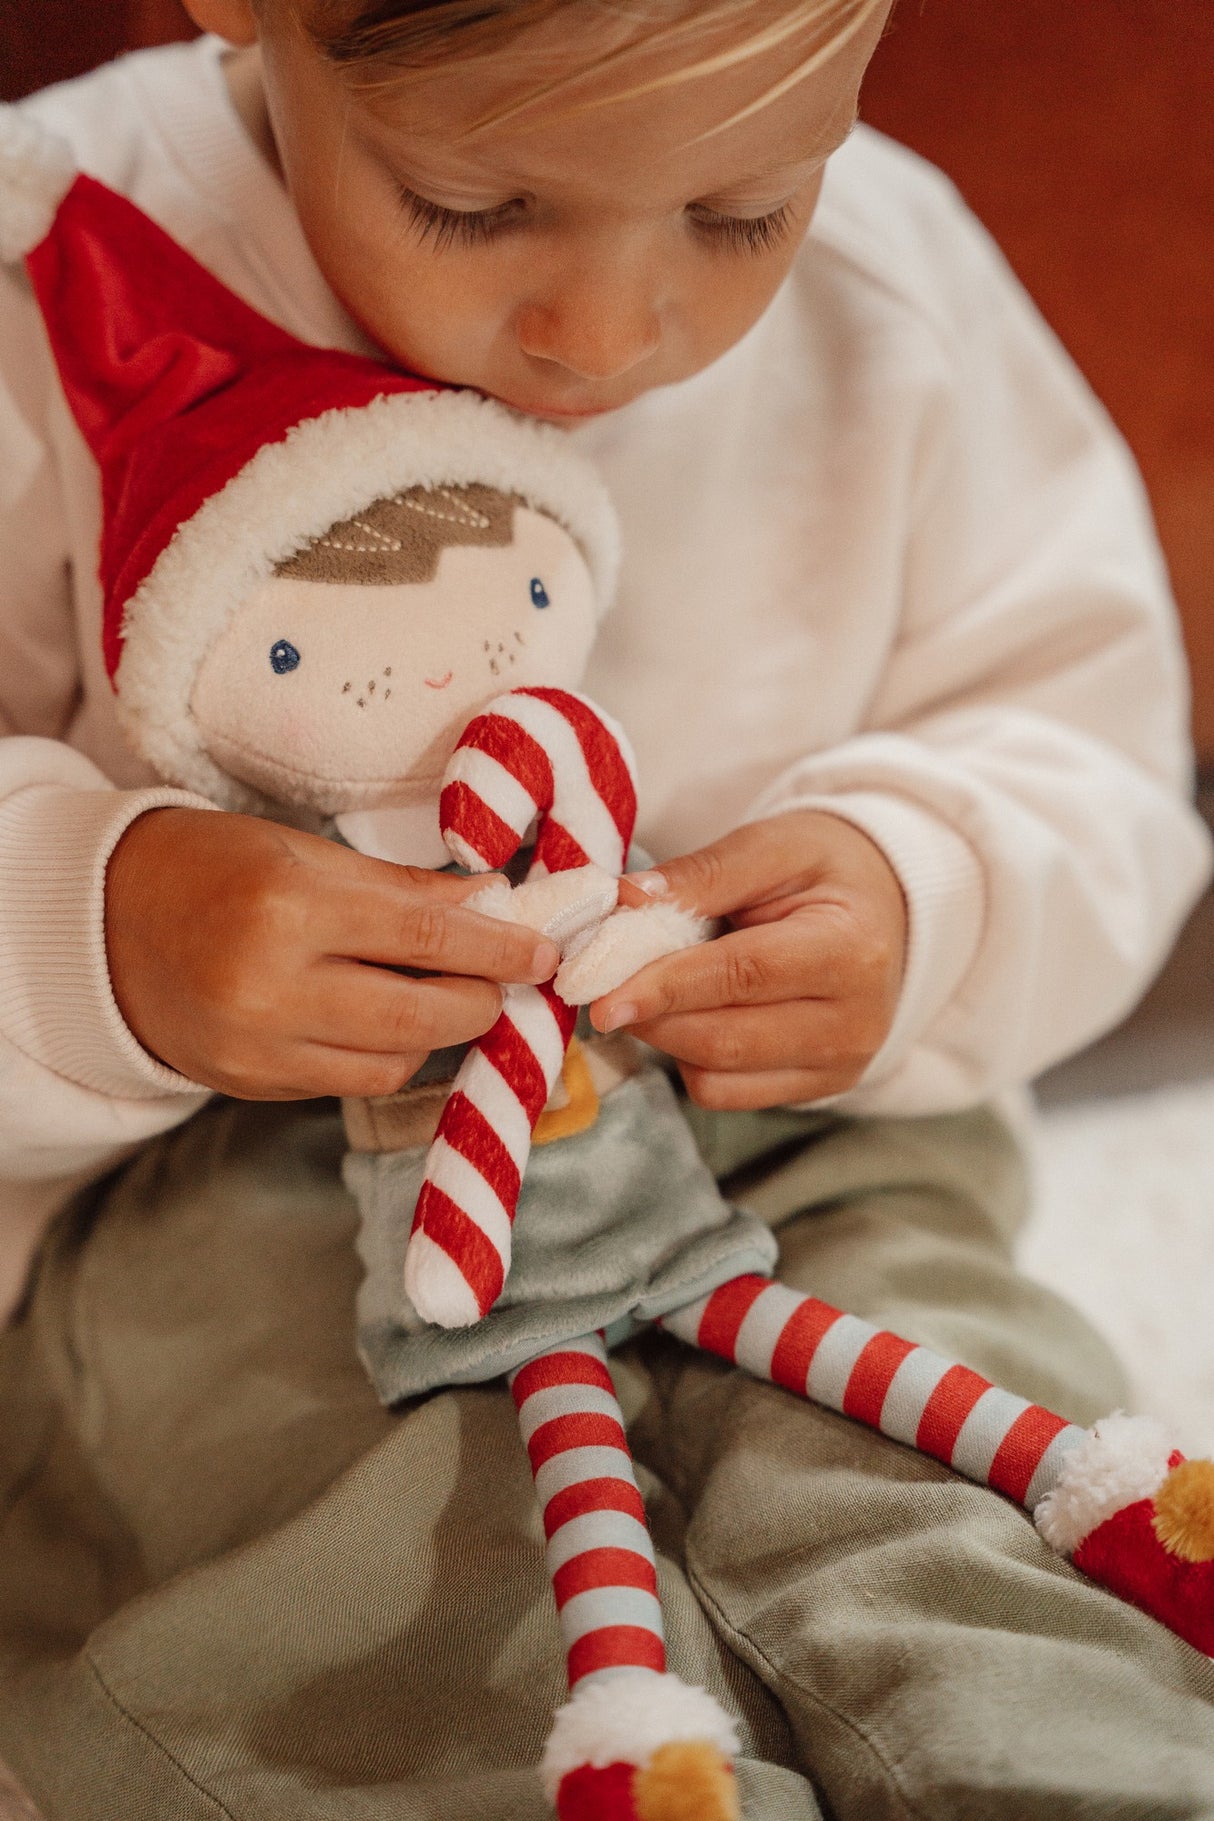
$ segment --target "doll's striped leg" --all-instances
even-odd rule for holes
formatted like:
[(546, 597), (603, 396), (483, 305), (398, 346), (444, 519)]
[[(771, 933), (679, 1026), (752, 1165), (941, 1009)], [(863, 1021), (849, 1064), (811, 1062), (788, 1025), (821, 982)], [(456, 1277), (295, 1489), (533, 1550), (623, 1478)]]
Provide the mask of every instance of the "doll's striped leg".
[(1153, 1419), (1114, 1416), (1086, 1430), (997, 1386), (969, 1368), (769, 1279), (747, 1274), (665, 1318), (662, 1325), (678, 1337), (942, 1461), (953, 1470), (1026, 1506), (1046, 1541), (1107, 1589), (1143, 1608), (1207, 1654), (1214, 1654), (1214, 1462), (1184, 1460)]
[(1062, 1461), (1084, 1439), (1085, 1431), (991, 1384), (975, 1372), (777, 1282), (744, 1275), (667, 1318), (662, 1325), (682, 1339), (930, 1455), (959, 1472), (1034, 1509), (1039, 1498), (1056, 1485)]
[(737, 1812), (731, 1760), (737, 1744), (732, 1725), (711, 1696), (667, 1674), (653, 1549), (601, 1337), (591, 1336), (546, 1352), (511, 1375), (510, 1382), (543, 1513), (548, 1559), (567, 1658), (571, 1699), (558, 1713), (542, 1767), (546, 1786), (563, 1821), (662, 1821), (694, 1812), (699, 1821), (731, 1821)]

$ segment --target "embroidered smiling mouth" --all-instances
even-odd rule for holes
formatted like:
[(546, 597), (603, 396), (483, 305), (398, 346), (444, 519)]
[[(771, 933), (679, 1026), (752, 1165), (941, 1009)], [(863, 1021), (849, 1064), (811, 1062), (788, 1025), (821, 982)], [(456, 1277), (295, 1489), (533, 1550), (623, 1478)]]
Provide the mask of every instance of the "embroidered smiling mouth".
[(424, 679), (426, 686), (433, 689), (438, 690), (444, 689), (450, 684), (453, 679), (454, 671), (449, 671), (441, 678), (433, 679), (428, 677)]

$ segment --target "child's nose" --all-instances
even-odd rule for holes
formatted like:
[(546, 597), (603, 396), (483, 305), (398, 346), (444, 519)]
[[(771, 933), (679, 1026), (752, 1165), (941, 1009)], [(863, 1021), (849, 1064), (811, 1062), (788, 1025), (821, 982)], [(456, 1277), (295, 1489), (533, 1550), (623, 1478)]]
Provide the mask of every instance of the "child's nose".
[(644, 291), (625, 293), (608, 285), (571, 282), (549, 297), (528, 302), (519, 311), (516, 324), (517, 341), (522, 352), (532, 358), (550, 362), (582, 378), (602, 381), (620, 378), (650, 358), (661, 342), (661, 321), (652, 300)]

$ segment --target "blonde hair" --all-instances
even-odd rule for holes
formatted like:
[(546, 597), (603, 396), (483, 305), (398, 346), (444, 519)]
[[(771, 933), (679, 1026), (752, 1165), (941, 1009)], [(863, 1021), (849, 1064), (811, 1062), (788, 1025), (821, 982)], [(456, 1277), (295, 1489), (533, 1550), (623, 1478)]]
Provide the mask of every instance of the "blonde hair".
[(336, 65), (356, 71), (374, 86), (399, 75), (451, 62), (487, 60), (508, 46), (519, 34), (576, 5), (596, 5), (603, 17), (637, 27), (626, 43), (594, 58), (573, 74), (530, 88), (522, 98), (477, 125), (496, 125), (590, 76), (610, 70), (638, 51), (687, 49), (687, 61), (660, 76), (625, 87), (583, 106), (630, 100), (739, 66), (808, 32), (815, 33), (814, 49), (790, 73), (717, 131), (761, 109), (821, 67), (889, 5), (889, 0), (773, 0), (774, 19), (748, 30), (740, 42), (697, 53), (696, 43), (719, 39), (724, 28), (756, 12), (756, 0), (633, 0), (369, 0), (315, 0), (308, 28), (312, 40)]

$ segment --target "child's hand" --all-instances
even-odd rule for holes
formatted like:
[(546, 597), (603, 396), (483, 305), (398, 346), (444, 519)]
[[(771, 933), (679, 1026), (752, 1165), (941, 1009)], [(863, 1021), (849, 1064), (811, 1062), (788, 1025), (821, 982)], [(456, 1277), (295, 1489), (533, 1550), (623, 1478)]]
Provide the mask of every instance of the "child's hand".
[[(887, 1037), (898, 1002), (907, 939), (907, 912), (900, 882), (879, 848), (855, 826), (826, 812), (793, 811), (739, 828), (719, 841), (658, 869), (677, 901), (709, 916), (726, 918), (732, 929), (715, 940), (655, 962), (592, 1007), (592, 1020), (601, 1031), (624, 1027), (677, 1059), (690, 1096), (702, 1107), (748, 1109), (819, 1099), (844, 1092), (857, 1082)], [(643, 902), (642, 893), (626, 888), (622, 901)]]
[[(147, 1051), (194, 1081), (235, 1097), (278, 1100), (328, 1095), (383, 1095), (400, 1089), (432, 1049), (473, 1040), (491, 1028), (501, 1011), (499, 982), (539, 982), (550, 978), (560, 959), (554, 945), (526, 929), (460, 909), (461, 900), (486, 883), (371, 860), (333, 842), (255, 818), (197, 810), (161, 808), (139, 817), (125, 833), (109, 863), (106, 897), (106, 938), (113, 990), (126, 1024)], [(418, 980), (389, 971), (400, 966), (442, 973), (443, 978)]]

